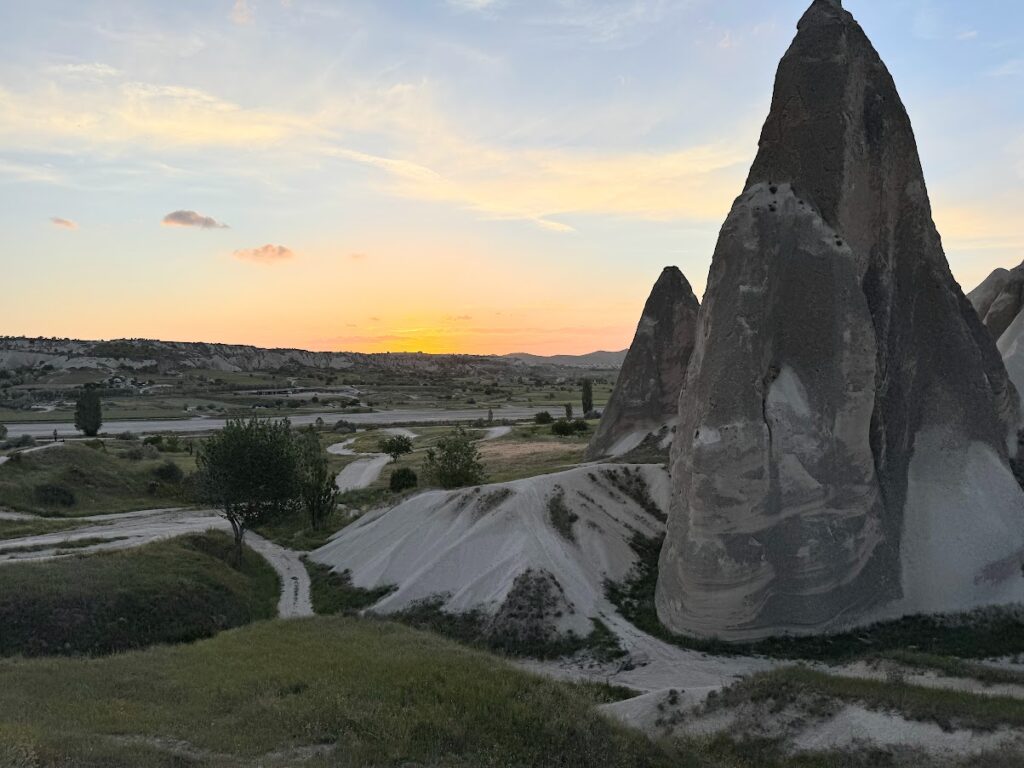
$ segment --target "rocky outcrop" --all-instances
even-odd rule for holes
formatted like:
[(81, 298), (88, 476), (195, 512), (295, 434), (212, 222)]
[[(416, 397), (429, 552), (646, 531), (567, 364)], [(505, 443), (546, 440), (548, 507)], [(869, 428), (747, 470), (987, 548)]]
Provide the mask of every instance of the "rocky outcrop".
[(683, 273), (677, 267), (666, 267), (657, 281), (645, 305), (637, 330), (594, 438), (588, 448), (587, 457), (592, 460), (607, 455), (622, 455), (640, 444), (649, 434), (656, 434), (675, 424), (680, 395), (685, 379), (686, 369), (693, 347), (699, 303)]
[(838, 0), (815, 0), (798, 25), (798, 35), (779, 66), (773, 103), (748, 180), (723, 227), (711, 267), (672, 452), (672, 500), (666, 541), (661, 554), (655, 605), (663, 622), (675, 632), (737, 641), (784, 633), (813, 633), (908, 613), (948, 611), (1021, 597), (1020, 555), (1024, 549), (1024, 496), (1009, 467), (1018, 423), (1018, 400), (993, 342), (951, 275), (935, 228), (911, 124), (891, 77), (863, 31)]
[(980, 285), (968, 295), (968, 299), (994, 340), (999, 340), (1024, 307), (1024, 264), (1011, 270), (997, 269)]

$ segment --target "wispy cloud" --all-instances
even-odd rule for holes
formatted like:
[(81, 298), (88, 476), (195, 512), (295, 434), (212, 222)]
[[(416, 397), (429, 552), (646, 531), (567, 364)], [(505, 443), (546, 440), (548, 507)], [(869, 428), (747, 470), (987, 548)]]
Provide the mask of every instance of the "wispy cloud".
[[(136, 145), (153, 151), (204, 152), (215, 150), (219, 171), (248, 178), (253, 175), (251, 157), (244, 154), (255, 148), (275, 148), (266, 160), (282, 166), (271, 178), (280, 178), (298, 166), (316, 167), (329, 157), (374, 168), (381, 173), (377, 184), (387, 195), (448, 205), (474, 212), (483, 219), (529, 222), (555, 233), (575, 231), (567, 217), (595, 215), (666, 221), (675, 219), (706, 220), (723, 216), (741, 183), (756, 142), (757, 127), (755, 123), (716, 143), (639, 152), (541, 147), (481, 140), (467, 133), (463, 125), (439, 108), (430, 84), (399, 84), (381, 89), (356, 89), (308, 113), (245, 107), (196, 88), (146, 83), (106, 81), (83, 88), (52, 85), (26, 94), (0, 89), (0, 141), (23, 151), (40, 151), (58, 145), (82, 154)], [(358, 145), (373, 145), (373, 152)]]
[(78, 224), (73, 221), (59, 217), (51, 217), (50, 222), (56, 227), (69, 230), (78, 230)]
[(73, 63), (54, 65), (48, 67), (48, 71), (53, 74), (64, 76), (89, 78), (96, 79), (115, 77), (121, 74), (120, 70), (107, 64), (96, 62), (89, 63)]
[(295, 258), (295, 253), (290, 249), (281, 245), (268, 244), (261, 247), (246, 249), (241, 249), (234, 251), (233, 256), (239, 260), (262, 264), (272, 264), (290, 260)]
[(138, 82), (113, 83), (96, 82), (87, 87), (62, 87), (58, 84), (27, 93), (0, 89), (0, 133), (6, 144), (32, 150), (52, 150), (56, 142), (88, 147), (107, 146), (122, 148), (127, 144), (142, 143), (155, 147), (252, 147), (269, 145), (300, 133), (313, 133), (316, 127), (310, 119), (291, 114), (247, 108), (194, 88)]
[(191, 210), (180, 210), (169, 213), (162, 220), (162, 226), (173, 227), (190, 227), (206, 229), (224, 229), (229, 228), (227, 224), (221, 223), (211, 217), (203, 215)]
[(987, 74), (991, 77), (1016, 77), (1024, 75), (1024, 59), (1012, 59), (1005, 62), (1001, 65), (991, 70)]
[(447, 0), (447, 5), (461, 11), (480, 11), (488, 9), (500, 4), (501, 0)]

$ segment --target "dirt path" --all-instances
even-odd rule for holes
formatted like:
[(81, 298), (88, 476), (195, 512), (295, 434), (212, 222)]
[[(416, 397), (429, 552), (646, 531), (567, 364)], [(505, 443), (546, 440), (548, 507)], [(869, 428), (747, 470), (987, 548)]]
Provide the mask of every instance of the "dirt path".
[[(330, 446), (326, 449), (329, 454), (343, 456), (360, 456), (361, 458), (345, 467), (337, 476), (335, 483), (339, 491), (343, 492), (365, 488), (371, 485), (377, 480), (384, 468), (392, 460), (388, 455), (377, 453), (358, 453), (349, 448), (357, 438), (352, 438)], [(412, 440), (418, 436), (415, 432), (404, 428), (386, 428), (378, 431), (382, 434), (404, 436)]]
[(307, 570), (298, 553), (280, 546), (250, 531), (246, 536), (246, 541), (251, 548), (265, 558), (277, 572), (281, 580), (281, 594), (278, 605), (278, 616), (283, 619), (300, 618), (314, 615), (310, 591), (311, 585)]
[[(91, 516), (77, 519), (86, 523), (94, 523), (73, 530), (0, 541), (0, 565), (12, 563), (49, 560), (72, 555), (133, 548), (149, 543), (191, 533), (199, 533), (212, 529), (230, 532), (229, 524), (215, 510), (157, 509), (123, 514)], [(298, 553), (280, 546), (249, 531), (246, 536), (247, 543), (275, 569), (281, 581), (281, 595), (278, 608), (280, 618), (292, 618), (312, 615), (309, 575)], [(74, 546), (75, 542), (87, 542), (88, 546)]]

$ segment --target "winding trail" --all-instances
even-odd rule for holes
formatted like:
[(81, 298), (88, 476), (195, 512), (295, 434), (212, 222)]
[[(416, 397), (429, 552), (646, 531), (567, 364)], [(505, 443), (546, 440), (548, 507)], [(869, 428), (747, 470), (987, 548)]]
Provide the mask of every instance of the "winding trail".
[[(340, 456), (353, 456), (357, 455), (363, 457), (343, 468), (336, 478), (335, 483), (340, 492), (345, 492), (365, 488), (371, 485), (377, 480), (384, 468), (392, 460), (388, 455), (377, 453), (361, 453), (351, 450), (351, 446), (357, 438), (350, 438), (344, 441), (330, 446), (326, 449), (329, 454)], [(388, 428), (377, 430), (382, 434), (404, 436), (411, 440), (419, 436), (414, 432), (405, 428)]]
[[(98, 515), (74, 519), (79, 522), (94, 523), (72, 530), (0, 541), (0, 565), (19, 562), (45, 561), (74, 555), (133, 548), (156, 541), (214, 529), (230, 532), (230, 525), (215, 510), (155, 509), (122, 514)], [(313, 615), (310, 593), (310, 580), (299, 553), (280, 546), (250, 531), (246, 535), (246, 542), (274, 568), (281, 580), (281, 594), (278, 605), (278, 617), (286, 619)], [(88, 540), (88, 545), (68, 549), (68, 545)], [(17, 519), (44, 519), (18, 515)]]

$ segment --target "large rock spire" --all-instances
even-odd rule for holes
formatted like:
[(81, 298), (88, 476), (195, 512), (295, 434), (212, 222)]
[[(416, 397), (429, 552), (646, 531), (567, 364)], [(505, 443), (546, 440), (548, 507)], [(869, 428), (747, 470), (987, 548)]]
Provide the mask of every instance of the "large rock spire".
[(1020, 595), (1020, 555), (1024, 545), (1024, 497), (1007, 464), (1016, 447), (1019, 403), (993, 342), (951, 276), (932, 215), (911, 124), (889, 73), (859, 25), (837, 0), (815, 0), (798, 25), (798, 34), (779, 67), (773, 102), (746, 186), (722, 228), (709, 277), (672, 455), (673, 501), (656, 594), (661, 620), (676, 632), (741, 640), (785, 632), (814, 632), (910, 612), (954, 610)]
[(620, 455), (639, 445), (648, 434), (658, 434), (667, 427), (674, 426), (677, 416), (680, 393), (684, 383), (687, 365), (693, 348), (699, 302), (694, 295), (691, 286), (677, 267), (666, 267), (657, 281), (646, 303), (633, 340), (618, 377), (615, 388), (605, 409), (597, 433), (588, 448), (588, 458), (595, 459), (605, 455)]

